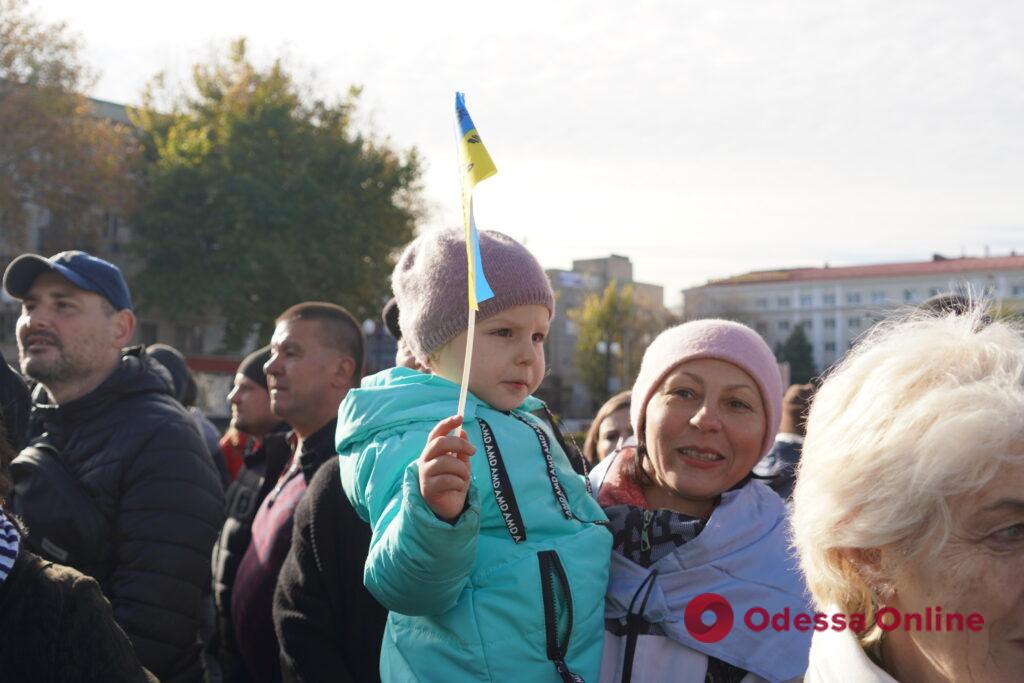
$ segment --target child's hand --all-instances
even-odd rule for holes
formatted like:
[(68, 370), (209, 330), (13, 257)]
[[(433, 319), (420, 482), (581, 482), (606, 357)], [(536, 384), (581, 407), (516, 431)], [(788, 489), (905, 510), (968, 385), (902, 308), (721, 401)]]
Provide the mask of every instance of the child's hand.
[(429, 434), (428, 442), (419, 458), (419, 482), (422, 497), (438, 518), (453, 524), (463, 512), (471, 476), (468, 458), (475, 453), (475, 448), (467, 439), (466, 433), (459, 428), (458, 436), (449, 436), (450, 432), (462, 424), (462, 417), (453, 416), (438, 423)]

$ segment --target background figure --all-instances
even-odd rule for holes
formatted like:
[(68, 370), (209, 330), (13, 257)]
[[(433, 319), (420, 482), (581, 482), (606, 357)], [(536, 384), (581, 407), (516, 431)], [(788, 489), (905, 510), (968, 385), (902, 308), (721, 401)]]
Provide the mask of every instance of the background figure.
[(583, 448), (583, 454), (589, 468), (593, 468), (610, 453), (620, 446), (622, 441), (633, 435), (633, 429), (630, 423), (629, 415), (631, 391), (627, 390), (613, 396), (603, 404), (588, 429)]
[(31, 398), (29, 389), (22, 377), (8, 364), (0, 352), (0, 419), (7, 425), (6, 437), (16, 454), (25, 444), (27, 435), (31, 405)]
[(188, 367), (185, 357), (175, 348), (165, 344), (153, 344), (146, 348), (147, 354), (158, 361), (168, 372), (172, 380), (175, 397), (189, 412), (196, 424), (197, 429), (205, 442), (211, 458), (220, 475), (223, 487), (226, 488), (231, 481), (224, 456), (220, 449), (220, 434), (215, 425), (195, 406), (198, 390), (195, 380)]
[[(792, 506), (794, 542), (817, 609), (830, 614), (863, 614), (866, 628), (860, 635), (851, 628), (815, 632), (805, 681), (1014, 681), (1024, 672), (1024, 379), (1024, 335), (1006, 322), (987, 320), (984, 311), (977, 307), (960, 313), (920, 312), (878, 324), (825, 379), (812, 403)], [(876, 617), (891, 627), (885, 631), (877, 625)], [(971, 613), (978, 628), (970, 628)]]
[(805, 432), (807, 411), (815, 389), (813, 384), (789, 385), (784, 395), (780, 425), (772, 449), (753, 469), (754, 475), (763, 480), (786, 501), (792, 494)]
[(226, 519), (212, 554), (213, 593), (217, 616), (217, 633), (208, 650), (210, 657), (217, 660), (223, 680), (241, 681), (249, 678), (239, 657), (231, 615), (231, 598), (236, 572), (250, 542), (252, 521), (260, 504), (283, 470), (290, 455), (290, 447), (287, 437), (288, 425), (272, 413), (264, 366), (271, 357), (270, 345), (250, 353), (240, 364), (234, 378), (234, 385), (228, 397), (231, 408), (230, 429), (245, 439), (245, 447), (240, 455), (237, 474), (226, 492)]
[(280, 476), (273, 480), (273, 487), (259, 505), (251, 524), (251, 538), (235, 574), (230, 606), (236, 646), (248, 676), (258, 681), (280, 681), (279, 647), (272, 617), (273, 596), (279, 573), (291, 546), (294, 512), (314, 475), (323, 463), (336, 455), (334, 444), (338, 407), (345, 395), (359, 383), (365, 362), (365, 343), (361, 326), (347, 310), (332, 303), (307, 302), (293, 306), (279, 316), (271, 342), (271, 354), (265, 368), (273, 413), (290, 425), (288, 463)]
[(415, 370), (425, 371), (403, 338), (399, 317), (399, 311), (396, 298), (392, 297), (385, 305), (382, 310), (382, 319), (388, 331), (397, 343), (395, 362), (395, 367), (404, 367)]
[(44, 401), (34, 407), (32, 423), (41, 429), (11, 465), (15, 488), (13, 509), (27, 525), (26, 547), (45, 558), (65, 563), (96, 579), (112, 604), (114, 616), (131, 638), (141, 662), (164, 681), (197, 680), (201, 675), (197, 642), (201, 597), (209, 581), (209, 553), (223, 518), (223, 489), (192, 418), (171, 394), (164, 370), (139, 347), (122, 350), (132, 337), (135, 325), (129, 290), (115, 265), (81, 252), (63, 252), (48, 259), (35, 255), (22, 255), (9, 264), (2, 283), (9, 294), (23, 302), (16, 332), (22, 370), (45, 389)]

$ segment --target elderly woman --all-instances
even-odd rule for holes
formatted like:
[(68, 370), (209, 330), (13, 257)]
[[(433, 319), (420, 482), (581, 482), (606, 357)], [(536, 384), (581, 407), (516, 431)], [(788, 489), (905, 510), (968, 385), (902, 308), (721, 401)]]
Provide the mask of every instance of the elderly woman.
[(1021, 681), (1024, 662), (1024, 336), (1005, 322), (990, 322), (979, 309), (960, 314), (919, 314), (877, 326), (823, 383), (812, 406), (793, 503), (795, 545), (814, 600), (824, 616), (814, 637), (806, 681)]
[(782, 380), (774, 356), (758, 333), (740, 324), (721, 320), (700, 320), (666, 330), (647, 348), (632, 395), (631, 418), (638, 444), (610, 455), (591, 475), (595, 491), (610, 520), (614, 538), (610, 580), (606, 601), (606, 629), (601, 681), (782, 681), (799, 677), (805, 669), (811, 634), (807, 631), (766, 629), (765, 616), (807, 611), (805, 587), (788, 547), (786, 510), (783, 501), (763, 483), (751, 478), (751, 469), (772, 446), (780, 419)]
[(631, 391), (625, 391), (611, 397), (602, 405), (588, 430), (583, 449), (583, 455), (589, 467), (594, 467), (617, 448), (622, 441), (632, 436), (633, 432), (630, 420), (630, 405)]

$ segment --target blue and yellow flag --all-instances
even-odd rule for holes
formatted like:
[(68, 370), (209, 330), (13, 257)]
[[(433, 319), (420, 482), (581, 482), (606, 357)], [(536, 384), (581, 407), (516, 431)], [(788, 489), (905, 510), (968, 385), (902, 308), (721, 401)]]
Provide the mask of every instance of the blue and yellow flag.
[(477, 184), (495, 174), (497, 170), (479, 135), (466, 107), (463, 94), (456, 92), (455, 108), (458, 127), (459, 165), (466, 239), (468, 278), (468, 301), (470, 310), (474, 311), (479, 309), (479, 303), (491, 298), (495, 295), (485, 277), (480, 251), (478, 234), (473, 214), (472, 191)]

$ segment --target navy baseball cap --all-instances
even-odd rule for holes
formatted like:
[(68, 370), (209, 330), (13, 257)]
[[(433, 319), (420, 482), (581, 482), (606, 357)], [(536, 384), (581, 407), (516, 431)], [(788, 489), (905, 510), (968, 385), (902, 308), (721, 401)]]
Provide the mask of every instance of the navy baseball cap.
[(38, 276), (45, 272), (54, 272), (60, 275), (79, 288), (101, 295), (117, 310), (132, 309), (130, 293), (119, 267), (82, 251), (64, 251), (47, 259), (37, 254), (24, 254), (14, 259), (8, 266), (3, 277), (3, 285), (8, 294), (22, 301)]

